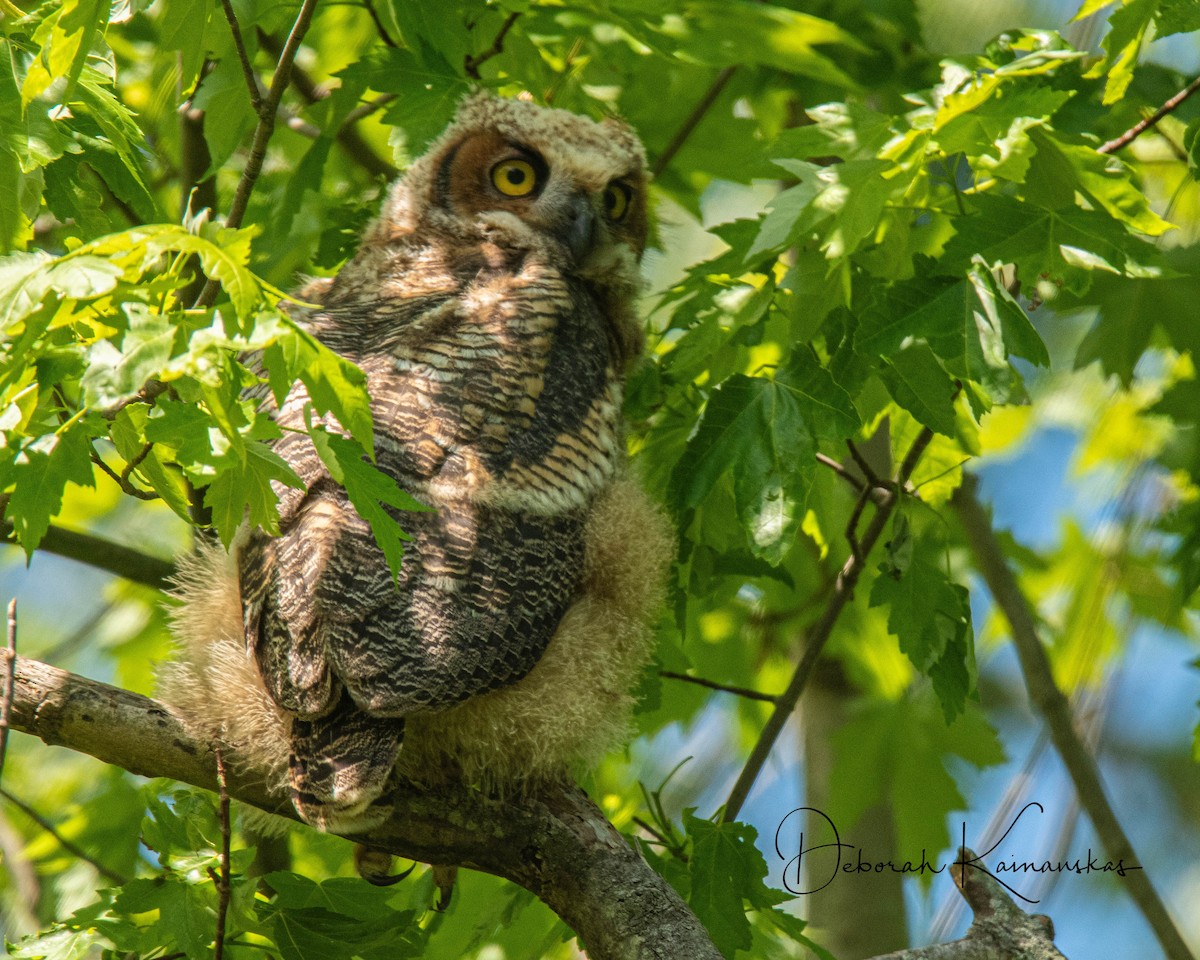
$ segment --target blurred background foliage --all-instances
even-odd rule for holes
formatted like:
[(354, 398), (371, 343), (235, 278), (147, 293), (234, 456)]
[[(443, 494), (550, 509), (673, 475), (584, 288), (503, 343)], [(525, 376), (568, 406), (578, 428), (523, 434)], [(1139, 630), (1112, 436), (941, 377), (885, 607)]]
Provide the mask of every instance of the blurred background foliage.
[[(239, 231), (219, 230), (251, 155), (257, 117), (223, 6), (213, 0), (56, 0), (37, 6), (0, 0), (0, 249), (0, 291), (6, 527), (25, 549), (4, 552), (3, 593), (19, 597), (21, 653), (147, 694), (170, 647), (162, 592), (37, 549), (51, 522), (168, 558), (189, 549), (195, 521), (228, 538), (244, 514), (270, 527), (278, 468), (263, 451), (270, 432), (239, 393), (252, 377), (235, 359), (248, 345), (274, 348), (271, 373), (325, 385), (324, 420), (354, 434), (343, 468), (371, 445), (356, 378), (282, 321), (274, 303), (305, 276), (332, 274), (351, 252), (391, 178), (425, 148), (474, 84), (594, 116), (620, 113), (640, 132), (655, 173), (645, 312), (652, 347), (628, 386), (629, 444), (637, 470), (678, 520), (681, 546), (657, 661), (643, 679), (636, 741), (584, 780), (589, 791), (692, 902), (726, 956), (805, 957), (807, 936), (846, 958), (959, 935), (967, 922), (946, 878), (851, 877), (819, 895), (791, 897), (784, 871), (799, 842), (794, 807), (818, 804), (869, 860), (946, 859), (965, 819), (968, 843), (986, 850), (1028, 801), (1040, 803), (996, 854), (1040, 861), (1099, 847), (1027, 701), (1003, 620), (973, 570), (949, 502), (967, 468), (994, 509), (996, 531), (1037, 611), (1059, 685), (1069, 694), (1148, 873), (1193, 944), (1200, 944), (1200, 785), (1192, 755), (1200, 536), (1197, 353), (1200, 252), (1200, 98), (1186, 102), (1132, 142), (1100, 150), (1189, 83), (1200, 62), (1200, 13), (1188, 0), (958, 3), (951, 0), (619, 0), (585, 4), (508, 0), (320, 2), (304, 40)], [(14, 956), (207, 956), (212, 948), (217, 827), (210, 798), (15, 737), (2, 777), (0, 898)], [(448, 913), (434, 913), (428, 872), (383, 892), (355, 880), (348, 843), (296, 827), (285, 842), (242, 832), (234, 869), (269, 873), (270, 896), (240, 881), (230, 913), (230, 956), (522, 958), (577, 956), (571, 932), (525, 891), (467, 872)], [(831, 639), (814, 680), (734, 824), (713, 823), (770, 711), (760, 697), (782, 692), (847, 560), (856, 489), (814, 458), (819, 451), (863, 477), (845, 442), (856, 442), (866, 469), (890, 477), (920, 436), (931, 441)], [(1154, 938), (1116, 877), (1057, 875), (1020, 888), (1055, 919), (1060, 947), (1069, 956), (1158, 955)], [(262, 96), (297, 15), (297, 3), (230, 2)], [(192, 303), (199, 268), (225, 285), (215, 304)]]

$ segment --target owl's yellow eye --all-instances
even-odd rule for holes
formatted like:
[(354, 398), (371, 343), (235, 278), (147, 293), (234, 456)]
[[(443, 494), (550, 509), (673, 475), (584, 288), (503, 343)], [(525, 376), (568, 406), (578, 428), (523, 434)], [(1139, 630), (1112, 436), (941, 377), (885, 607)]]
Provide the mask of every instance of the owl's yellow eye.
[(523, 197), (529, 195), (535, 189), (537, 177), (535, 169), (528, 161), (521, 159), (510, 159), (498, 163), (492, 170), (491, 176), (493, 185), (504, 195), (512, 197)]
[(605, 188), (603, 199), (606, 214), (611, 221), (618, 222), (628, 213), (632, 198), (632, 193), (629, 187), (623, 183), (614, 181)]

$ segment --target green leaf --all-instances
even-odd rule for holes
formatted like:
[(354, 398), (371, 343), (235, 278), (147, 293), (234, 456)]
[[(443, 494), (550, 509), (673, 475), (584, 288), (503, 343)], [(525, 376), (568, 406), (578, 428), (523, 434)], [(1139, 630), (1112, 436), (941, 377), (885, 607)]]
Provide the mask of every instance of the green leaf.
[(697, 427), (671, 476), (671, 495), (679, 510), (698, 508), (721, 476), (731, 472), (737, 513), (754, 554), (778, 564), (796, 540), (815, 469), (815, 442), (804, 417), (796, 390), (785, 383), (735, 374), (714, 389)]
[[(280, 355), (288, 372), (288, 379), (298, 378), (303, 382), (318, 413), (323, 414), (332, 412), (339, 422), (364, 449), (373, 454), (373, 418), (366, 388), (366, 376), (355, 364), (331, 350), (310, 334), (287, 320), (296, 336), (279, 340)], [(276, 355), (269, 353), (266, 358), (269, 365)]]
[[(1092, 79), (1107, 75), (1103, 100), (1105, 105), (1113, 104), (1123, 97), (1133, 79), (1133, 73), (1146, 34), (1161, 0), (1122, 0), (1122, 5), (1117, 7), (1109, 20), (1109, 31), (1101, 42), (1106, 55), (1084, 75)], [(1084, 15), (1082, 9), (1076, 16)]]
[(205, 59), (205, 54), (212, 46), (206, 36), (210, 18), (216, 6), (207, 0), (162, 0), (159, 6), (159, 45), (166, 50), (179, 51), (181, 55), (181, 88), (186, 95), (192, 91)]
[(134, 395), (152, 378), (159, 376), (172, 356), (177, 331), (167, 318), (154, 312), (144, 304), (129, 301), (121, 306), (129, 325), (119, 348), (112, 340), (104, 339), (96, 341), (88, 352), (88, 367), (81, 381), (85, 405), (96, 407), (108, 407)]
[(44, 933), (25, 938), (17, 944), (9, 946), (7, 956), (32, 960), (84, 960), (95, 955), (96, 948), (106, 942), (97, 929), (71, 929), (57, 928)]
[[(865, 53), (865, 48), (854, 36), (827, 20), (776, 5), (739, 0), (692, 0), (686, 7), (682, 19), (687, 55), (718, 66), (747, 63), (756, 63), (852, 89), (857, 87), (856, 82), (838, 66), (833, 58), (817, 51), (816, 47), (834, 45)], [(737, 30), (730, 30), (730, 22), (737, 22)]]
[(333, 478), (344, 486), (355, 509), (370, 526), (376, 542), (384, 554), (394, 579), (398, 576), (404, 552), (403, 543), (410, 539), (386, 507), (408, 511), (427, 512), (429, 508), (401, 489), (392, 478), (375, 468), (367, 459), (361, 446), (352, 440), (327, 431), (321, 427), (313, 427), (309, 432), (318, 453)]
[(91, 488), (94, 484), (89, 431), (85, 423), (77, 420), (61, 428), (59, 432), (40, 437), (24, 447), (14, 461), (11, 474), (13, 487), (5, 516), (13, 525), (17, 540), (30, 558), (49, 527), (51, 519), (61, 510), (63, 492), (68, 481)]
[(212, 511), (212, 523), (227, 550), (244, 519), (272, 535), (279, 535), (278, 495), (272, 485), (272, 480), (291, 488), (304, 489), (304, 483), (284, 460), (264, 443), (256, 440), (246, 440), (239, 455), (232, 452), (222, 460), (216, 477), (205, 491), (204, 502)]
[(1028, 293), (1040, 279), (1081, 295), (1090, 287), (1096, 270), (1132, 276), (1150, 276), (1159, 271), (1160, 256), (1152, 245), (1130, 233), (1126, 228), (1103, 212), (1084, 210), (1074, 206), (1048, 209), (998, 194), (983, 194), (973, 199), (974, 214), (954, 219), (955, 236), (947, 243), (935, 267), (939, 273), (956, 273), (968, 267), (977, 255), (986, 265), (1015, 263), (1021, 284)]
[(955, 391), (953, 383), (929, 346), (920, 342), (909, 344), (884, 362), (879, 374), (895, 401), (924, 425), (945, 436), (954, 437), (956, 429), (956, 417), (953, 401)]
[(767, 909), (784, 899), (783, 895), (766, 887), (767, 865), (755, 844), (757, 834), (753, 827), (739, 822), (715, 823), (695, 817), (690, 810), (683, 813), (684, 828), (692, 843), (688, 869), (690, 881), (689, 905), (703, 924), (724, 957), (732, 958), (737, 951), (750, 949), (750, 925), (745, 913), (745, 901), (757, 908)]
[(862, 422), (849, 394), (833, 377), (829, 370), (824, 366), (804, 346), (796, 349), (787, 365), (776, 377), (776, 383), (795, 392), (803, 407), (806, 421), (812, 424), (813, 433), (825, 440), (838, 441), (854, 436), (862, 427)]
[(371, 87), (381, 92), (399, 94), (384, 111), (385, 121), (404, 130), (406, 150), (411, 158), (419, 156), (427, 144), (442, 131), (458, 103), (471, 89), (467, 81), (441, 54), (427, 48), (422, 49), (420, 56), (410, 50), (388, 48), (360, 60), (336, 74), (346, 82), (356, 82), (361, 75)]
[[(65, 0), (58, 15), (45, 21), (44, 25), (52, 25), (41, 54), (30, 66), (22, 91), (22, 100), (26, 105), (45, 92), (57, 78), (66, 78), (65, 89), (59, 98), (61, 103), (68, 103), (94, 42), (106, 23), (110, 6), (109, 0)], [(38, 29), (39, 39), (44, 30)]]
[(898, 512), (894, 519), (889, 561), (881, 564), (870, 594), (870, 606), (888, 605), (888, 631), (898, 638), (901, 649), (919, 671), (934, 678), (934, 685), (948, 723), (961, 713), (974, 684), (973, 634), (968, 592), (947, 578), (945, 545), (930, 536), (911, 536), (905, 512)]
[[(950, 813), (967, 805), (945, 765), (947, 757), (956, 756), (979, 768), (1003, 762), (1005, 754), (995, 733), (978, 707), (973, 705), (950, 726), (930, 702), (904, 699), (892, 702), (877, 702), (867, 705), (834, 735), (835, 763), (830, 779), (829, 813), (844, 832), (850, 832), (864, 811), (883, 802), (892, 812), (896, 836), (896, 849), (905, 853), (946, 849), (951, 839), (946, 825)], [(924, 883), (933, 879), (925, 873)]]
[(1175, 227), (1151, 210), (1146, 195), (1133, 184), (1128, 167), (1115, 157), (1098, 153), (1095, 148), (1084, 143), (1070, 143), (1042, 129), (1031, 129), (1030, 135), (1038, 150), (1037, 172), (1028, 180), (1032, 185), (1041, 177), (1070, 185), (1072, 195), (1076, 189), (1095, 207), (1105, 210), (1115, 219), (1148, 236), (1160, 236)]

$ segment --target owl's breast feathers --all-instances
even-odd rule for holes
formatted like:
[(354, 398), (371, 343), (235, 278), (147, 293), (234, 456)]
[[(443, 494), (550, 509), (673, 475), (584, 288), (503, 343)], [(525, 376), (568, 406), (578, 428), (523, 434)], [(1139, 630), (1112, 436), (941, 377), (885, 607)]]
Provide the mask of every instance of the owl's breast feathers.
[[(457, 292), (339, 304), (335, 295), (311, 324), (329, 346), (357, 361), (367, 374), (375, 421), (377, 465), (435, 511), (397, 515), (413, 541), (407, 547), (397, 587), (367, 525), (325, 471), (305, 434), (287, 431), (275, 449), (307, 483), (307, 491), (287, 491), (281, 499), (281, 537), (252, 536), (239, 557), (246, 635), (269, 693), (279, 705), (305, 721), (333, 711), (345, 690), (357, 707), (377, 716), (399, 716), (446, 707), (520, 679), (533, 667), (579, 590), (583, 571), (584, 529), (592, 501), (612, 479), (621, 457), (619, 373), (606, 320), (584, 285), (527, 258), (518, 272), (481, 269)], [(301, 426), (307, 397), (299, 385), (277, 414), (284, 426)]]

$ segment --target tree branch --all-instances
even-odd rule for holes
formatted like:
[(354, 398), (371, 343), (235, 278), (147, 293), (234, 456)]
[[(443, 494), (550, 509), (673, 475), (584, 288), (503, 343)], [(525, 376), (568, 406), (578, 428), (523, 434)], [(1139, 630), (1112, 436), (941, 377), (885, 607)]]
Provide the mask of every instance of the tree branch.
[[(387, 853), (427, 863), (464, 866), (504, 877), (528, 889), (550, 906), (579, 936), (592, 960), (668, 960), (679, 957), (718, 960), (719, 955), (701, 924), (678, 896), (578, 788), (564, 784), (547, 787), (535, 796), (502, 802), (460, 786), (428, 791), (402, 784), (384, 799), (392, 808), (391, 818), (373, 833), (352, 838)], [(165, 776), (211, 790), (219, 788), (214, 745), (200, 739), (163, 703), (20, 657), (17, 662), (12, 727), (145, 776)], [(265, 811), (296, 819), (291, 803), (266, 791), (261, 774), (227, 757), (228, 795)]]
[(474, 56), (468, 54), (464, 59), (464, 72), (474, 80), (480, 80), (481, 76), (478, 69), (482, 64), (499, 55), (503, 52), (503, 44), (508, 33), (521, 15), (519, 11), (510, 14), (503, 23), (491, 45), (488, 49)]
[[(93, 535), (51, 525), (36, 549), (70, 559), (157, 589), (169, 588), (176, 569), (172, 562)], [(0, 520), (0, 536), (9, 543), (13, 543), (14, 530), (10, 522)]]
[(852, 552), (837, 576), (832, 594), (824, 613), (808, 632), (808, 642), (803, 656), (787, 688), (780, 696), (727, 800), (722, 820), (728, 822), (736, 819), (778, 737), (802, 695), (814, 667), (844, 608), (851, 598), (858, 579), (875, 544), (881, 535), (902, 493), (904, 487), (933, 436), (930, 429), (924, 427), (913, 443), (896, 477), (895, 490), (885, 490), (877, 503), (877, 510), (859, 544), (859, 549)]
[[(239, 228), (247, 208), (250, 197), (261, 171), (270, 138), (273, 133), (278, 105), (289, 82), (293, 62), (301, 42), (311, 22), (317, 0), (304, 0), (278, 60), (267, 96), (261, 103), (249, 157), (238, 184), (233, 203), (225, 221), (229, 228)], [(215, 301), (220, 285), (210, 277), (193, 306), (198, 307), (210, 307)]]
[(1148, 129), (1154, 126), (1165, 116), (1173, 111), (1186, 100), (1200, 89), (1200, 77), (1199, 76), (1186, 87), (1163, 103), (1161, 107), (1152, 114), (1139, 122), (1119, 136), (1097, 148), (1097, 152), (1104, 154), (1111, 154), (1126, 146)]
[[(1088, 814), (1110, 859), (1128, 864), (1141, 864), (1106, 795), (1096, 762), (1077, 733), (1068, 700), (1056, 684), (1042, 643), (1038, 635), (1034, 611), (1010, 569), (990, 522), (976, 496), (974, 478), (967, 476), (952, 500), (978, 568), (995, 601), (1009, 623), (1030, 700), (1046, 722), (1050, 736), (1070, 776), (1080, 802)], [(1144, 915), (1169, 960), (1192, 960), (1192, 955), (1143, 869), (1130, 869), (1126, 876), (1129, 893)]]
[(261, 101), (258, 80), (249, 58), (238, 21), (230, 0), (221, 0), (222, 7), (230, 29), (239, 61), (248, 90), (252, 107), (257, 115), (261, 109)]
[(737, 66), (728, 66), (721, 71), (685, 120), (662, 153), (658, 156), (651, 168), (652, 176), (659, 177), (690, 136), (737, 70)]
[[(395, 99), (395, 95), (382, 95), (370, 103), (361, 105), (350, 112), (334, 137), (349, 158), (373, 176), (383, 176), (390, 180), (399, 174), (398, 169), (386, 159), (378, 155), (353, 124)], [(314, 79), (300, 67), (293, 64), (291, 78), (294, 88), (310, 105), (328, 96), (328, 91), (322, 90)], [(275, 56), (281, 56), (281, 48), (273, 36), (259, 30), (259, 44)], [(306, 131), (300, 130), (305, 136), (309, 135)]]
[(706, 688), (729, 693), (745, 698), (771, 703), (776, 703), (777, 697), (747, 688), (725, 684), (699, 677), (667, 670), (660, 670), (659, 675), (665, 678), (692, 683)]
[(998, 957), (1007, 960), (1066, 960), (1053, 944), (1053, 923), (1045, 916), (1027, 914), (1014, 904), (997, 881), (981, 866), (975, 854), (966, 847), (959, 849), (958, 860), (950, 867), (950, 872), (961, 894), (976, 915), (966, 936), (957, 941), (887, 954), (871, 960), (993, 960)]

